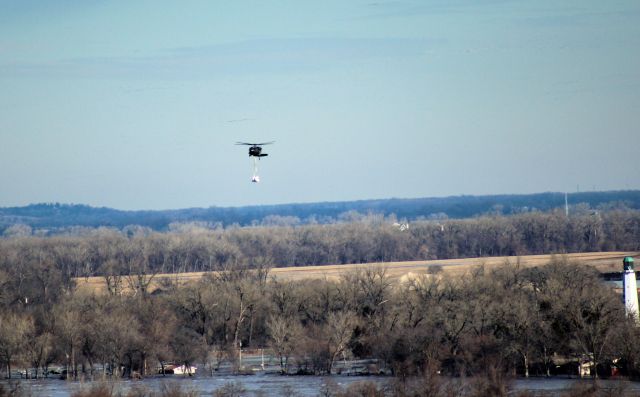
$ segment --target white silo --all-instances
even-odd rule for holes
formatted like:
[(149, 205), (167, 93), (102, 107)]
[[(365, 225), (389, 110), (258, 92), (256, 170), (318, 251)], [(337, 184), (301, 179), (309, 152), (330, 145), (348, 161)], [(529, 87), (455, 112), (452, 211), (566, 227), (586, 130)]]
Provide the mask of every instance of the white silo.
[(639, 310), (637, 286), (634, 265), (634, 259), (631, 257), (625, 257), (623, 260), (624, 271), (623, 280), (623, 288), (625, 308), (627, 316), (633, 316), (637, 321), (639, 318)]

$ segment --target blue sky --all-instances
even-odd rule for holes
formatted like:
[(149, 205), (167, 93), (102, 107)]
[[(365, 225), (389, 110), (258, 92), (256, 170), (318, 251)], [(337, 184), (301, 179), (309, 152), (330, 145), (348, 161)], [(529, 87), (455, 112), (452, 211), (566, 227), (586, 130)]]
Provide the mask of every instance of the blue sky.
[[(124, 209), (156, 209), (387, 198), (558, 191), (640, 189), (640, 4), (636, 1), (501, 1), (497, 0), (347, 1), (70, 1), (0, 0), (0, 207), (42, 202), (80, 203)], [(271, 155), (260, 162), (261, 184), (251, 184), (251, 164), (245, 149), (234, 141), (272, 141), (277, 143), (264, 149)]]

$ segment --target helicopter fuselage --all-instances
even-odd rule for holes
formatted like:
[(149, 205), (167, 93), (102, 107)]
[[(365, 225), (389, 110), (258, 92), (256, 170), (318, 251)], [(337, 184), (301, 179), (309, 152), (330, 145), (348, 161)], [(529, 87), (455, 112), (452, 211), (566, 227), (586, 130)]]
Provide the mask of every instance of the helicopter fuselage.
[(264, 157), (269, 155), (267, 154), (263, 154), (262, 152), (262, 148), (259, 146), (251, 146), (249, 149), (249, 156), (260, 157)]

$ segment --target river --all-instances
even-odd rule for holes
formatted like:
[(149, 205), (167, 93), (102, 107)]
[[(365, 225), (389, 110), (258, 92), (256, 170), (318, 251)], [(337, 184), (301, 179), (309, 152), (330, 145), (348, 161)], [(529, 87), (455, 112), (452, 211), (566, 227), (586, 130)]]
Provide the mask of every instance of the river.
[[(303, 397), (310, 396), (318, 396), (327, 383), (339, 386), (343, 388), (355, 382), (370, 381), (378, 384), (389, 385), (392, 381), (391, 377), (337, 376), (324, 377), (316, 376), (283, 376), (272, 374), (262, 374), (263, 375), (243, 376), (225, 375), (210, 377), (188, 377), (172, 376), (147, 378), (143, 380), (124, 380), (111, 383), (116, 389), (125, 393), (133, 389), (160, 390), (163, 384), (177, 383), (183, 391), (192, 390), (198, 392), (200, 396), (211, 396), (214, 391), (230, 383), (240, 384), (244, 390), (243, 396), (276, 396), (291, 395)], [(41, 397), (69, 397), (76, 391), (89, 387), (91, 383), (65, 381), (54, 379), (13, 381), (19, 383), (26, 396)], [(560, 396), (566, 391), (578, 383), (588, 384), (589, 380), (585, 380), (562, 378), (533, 378), (529, 379), (517, 379), (512, 382), (512, 391), (533, 391), (538, 396)], [(601, 387), (613, 390), (623, 390), (625, 395), (640, 395), (640, 383), (611, 380), (600, 381)], [(7, 387), (7, 381), (2, 381), (3, 386)], [(621, 395), (617, 393), (612, 395)]]

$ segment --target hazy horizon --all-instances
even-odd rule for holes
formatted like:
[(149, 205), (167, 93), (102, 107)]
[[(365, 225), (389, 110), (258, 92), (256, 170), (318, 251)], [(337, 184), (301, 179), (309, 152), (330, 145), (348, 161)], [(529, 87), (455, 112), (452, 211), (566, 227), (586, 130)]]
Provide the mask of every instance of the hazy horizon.
[(466, 194), (442, 196), (399, 197), (362, 198), (351, 200), (313, 201), (283, 202), (278, 202), (267, 204), (225, 205), (194, 206), (188, 207), (156, 208), (157, 209), (143, 208), (129, 208), (127, 209), (102, 205), (95, 205), (86, 203), (72, 202), (35, 202), (14, 206), (0, 206), (0, 208), (23, 208), (31, 206), (44, 205), (83, 206), (87, 206), (98, 209), (103, 208), (119, 211), (130, 211), (134, 212), (141, 211), (177, 211), (193, 209), (226, 208), (238, 208), (272, 206), (283, 206), (325, 204), (352, 203), (374, 201), (409, 200), (444, 200), (468, 197), (486, 197), (519, 196), (557, 194), (559, 198), (558, 206), (564, 206), (564, 194), (567, 194), (569, 207), (576, 204), (583, 204), (585, 201), (571, 201), (575, 194), (603, 193), (618, 192), (638, 192), (640, 189), (615, 189), (606, 191), (600, 190), (591, 190), (568, 192), (549, 191), (528, 193), (497, 193), (478, 195), (470, 195)]
[[(164, 1), (110, 2), (99, 0), (46, 2), (0, 0), (0, 208), (46, 202), (73, 203), (130, 210), (224, 207), (381, 199), (562, 192), (640, 189), (640, 168), (637, 151), (640, 146), (640, 2), (552, 1), (464, 0), (321, 2), (249, 2), (225, 4), (197, 0), (178, 4)], [(251, 184), (251, 164), (244, 147), (233, 145), (237, 141), (273, 141), (277, 142), (263, 150), (271, 155), (260, 161), (261, 184)]]

